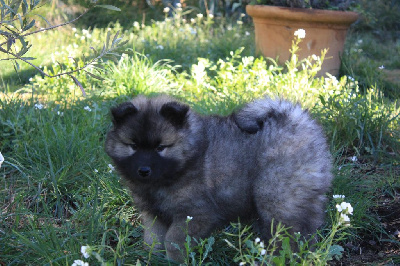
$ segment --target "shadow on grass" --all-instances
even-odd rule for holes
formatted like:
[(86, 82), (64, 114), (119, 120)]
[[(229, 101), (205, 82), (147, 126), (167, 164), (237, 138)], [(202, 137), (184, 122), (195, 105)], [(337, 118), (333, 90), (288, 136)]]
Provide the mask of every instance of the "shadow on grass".
[(25, 85), (29, 83), (29, 79), (38, 74), (40, 73), (35, 69), (33, 68), (27, 68), (29, 69), (24, 69), (17, 71), (19, 72), (13, 71), (6, 74), (0, 74), (0, 91), (3, 92), (14, 92), (21, 88)]

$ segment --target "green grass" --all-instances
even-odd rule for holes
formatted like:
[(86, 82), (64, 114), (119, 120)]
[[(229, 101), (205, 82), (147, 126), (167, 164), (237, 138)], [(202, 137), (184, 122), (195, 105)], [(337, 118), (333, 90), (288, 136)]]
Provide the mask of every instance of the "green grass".
[[(352, 51), (345, 59), (352, 64), (352, 71), (365, 70), (365, 74), (354, 75), (350, 71), (345, 73), (356, 78), (314, 77), (320, 63), (319, 59), (309, 58), (300, 63), (288, 62), (286, 68), (276, 65), (273, 61), (254, 57), (254, 39), (251, 28), (221, 19), (199, 18), (192, 14), (196, 21), (178, 19), (149, 23), (143, 27), (139, 24), (123, 28), (118, 22), (109, 26), (112, 33), (121, 30), (129, 41), (124, 56), (116, 62), (108, 61), (104, 63), (105, 74), (102, 81), (82, 74), (77, 75), (88, 96), (83, 98), (81, 91), (69, 77), (50, 79), (36, 76), (27, 68), (22, 68), (21, 81), (15, 76), (12, 66), (1, 61), (2, 92), (0, 96), (0, 150), (6, 159), (0, 170), (0, 263), (34, 265), (50, 264), (69, 265), (80, 259), (95, 265), (103, 262), (111, 265), (146, 264), (166, 264), (167, 260), (143, 248), (142, 231), (135, 206), (126, 189), (120, 185), (118, 175), (109, 166), (110, 161), (104, 151), (104, 137), (111, 124), (108, 108), (139, 94), (167, 93), (187, 102), (197, 111), (203, 114), (227, 114), (239, 106), (255, 98), (264, 96), (280, 97), (301, 103), (323, 125), (335, 160), (335, 178), (330, 196), (337, 194), (346, 196), (345, 201), (351, 203), (354, 208), (350, 227), (339, 226), (335, 200), (331, 199), (327, 207), (327, 221), (319, 233), (320, 244), (312, 248), (298, 236), (299, 252), (294, 252), (289, 245), (284, 244), (279, 248), (278, 242), (288, 243), (289, 237), (281, 227), (276, 233), (276, 240), (265, 244), (264, 248), (254, 241), (257, 237), (248, 225), (235, 224), (227, 227), (205, 240), (186, 238), (194, 245), (187, 249), (187, 264), (233, 265), (242, 262), (271, 261), (278, 264), (290, 261), (293, 265), (322, 264), (331, 259), (339, 259), (350, 250), (341, 250), (349, 243), (362, 243), (365, 239), (377, 241), (391, 241), (399, 245), (381, 224), (379, 213), (374, 212), (383, 196), (393, 202), (399, 197), (400, 186), (399, 173), (400, 132), (398, 95), (385, 87), (380, 87), (380, 79), (372, 75), (380, 64), (396, 67), (396, 57), (388, 58), (378, 48), (375, 56), (385, 61), (376, 61), (371, 69), (353, 59)], [(60, 31), (44, 33), (34, 46), (47, 49), (34, 49), (31, 54), (44, 69), (56, 72), (62, 71), (56, 61), (60, 61), (66, 70), (74, 65), (67, 56), (90, 55), (88, 46), (100, 47), (106, 38), (108, 28), (95, 28), (89, 30), (67, 28)], [(80, 247), (87, 245), (91, 246), (92, 256), (88, 259), (83, 258)], [(353, 46), (357, 43), (357, 37), (352, 36)], [(386, 262), (395, 261), (395, 258), (387, 258)], [(261, 255), (262, 249), (266, 249), (266, 255)]]

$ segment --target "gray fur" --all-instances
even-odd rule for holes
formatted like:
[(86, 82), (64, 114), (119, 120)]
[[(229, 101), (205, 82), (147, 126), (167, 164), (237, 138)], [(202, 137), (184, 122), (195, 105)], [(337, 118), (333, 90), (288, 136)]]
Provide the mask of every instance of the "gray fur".
[[(145, 242), (151, 245), (154, 240), (158, 242), (157, 248), (166, 249), (168, 258), (182, 262), (182, 253), (171, 243), (182, 245), (184, 241), (187, 215), (194, 218), (188, 223), (188, 234), (197, 238), (207, 238), (215, 229), (230, 222), (255, 219), (263, 239), (268, 239), (272, 218), (291, 227), (291, 232), (300, 232), (304, 235), (311, 234), (323, 223), (324, 215), (325, 194), (331, 185), (331, 157), (321, 127), (300, 107), (285, 101), (277, 101), (265, 98), (248, 104), (228, 117), (210, 116), (201, 116), (188, 109), (183, 122), (172, 125), (169, 115), (162, 115), (162, 108), (165, 104), (177, 101), (166, 96), (151, 98), (140, 96), (131, 101), (138, 111), (134, 114), (129, 114), (119, 122), (114, 121), (114, 128), (107, 134), (106, 149), (132, 193), (135, 202), (142, 214)], [(154, 140), (170, 145), (157, 155), (151, 145), (139, 149), (131, 156), (131, 143), (143, 138), (150, 143)], [(136, 168), (137, 159), (153, 170), (147, 180), (137, 179)], [(156, 176), (157, 167), (167, 167), (164, 160), (176, 162), (172, 175)], [(157, 158), (156, 162), (148, 158)]]

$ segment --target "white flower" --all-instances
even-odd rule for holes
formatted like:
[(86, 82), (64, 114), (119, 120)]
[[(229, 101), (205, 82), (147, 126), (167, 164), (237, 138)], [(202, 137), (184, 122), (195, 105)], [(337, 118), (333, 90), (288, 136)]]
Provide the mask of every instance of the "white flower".
[(113, 165), (109, 164), (108, 165), (109, 170), (110, 168), (109, 173), (112, 173), (115, 169)]
[(305, 30), (303, 29), (298, 29), (298, 30), (294, 32), (294, 36), (296, 36), (301, 39), (304, 39), (306, 34)]
[(192, 24), (195, 23), (195, 19), (194, 18), (190, 18), (192, 19), (190, 20)]
[(316, 61), (320, 59), (320, 57), (314, 54), (312, 55), (312, 59)]
[(240, 266), (246, 265), (246, 262), (240, 262), (239, 265)]
[(163, 10), (164, 13), (168, 13), (170, 10), (170, 8), (169, 7), (165, 7)]
[(341, 205), (343, 210), (346, 210), (346, 213), (352, 215), (353, 213), (353, 208), (350, 203), (344, 202), (342, 202)]
[(349, 80), (354, 81), (355, 79), (353, 77), (349, 76), (347, 76)]
[(93, 170), (95, 171), (93, 172), (98, 173), (98, 170), (96, 169)]
[(344, 222), (350, 222), (350, 220), (349, 216), (345, 214), (341, 214), (341, 218), (342, 218)]
[(351, 159), (351, 161), (356, 162), (358, 160), (357, 157), (358, 156), (352, 156)]
[(242, 21), (238, 20), (237, 23), (238, 25), (242, 25), (244, 23)]
[(345, 198), (345, 195), (333, 195), (333, 198), (336, 199), (338, 198), (343, 199)]
[(164, 50), (163, 49), (165, 48), (161, 45), (159, 45), (155, 47), (157, 48), (156, 49)]
[(245, 34), (247, 36), (251, 35), (250, 34), (250, 32), (246, 31)]
[(190, 221), (194, 218), (192, 216), (187, 216), (187, 221)]
[(262, 249), (260, 253), (263, 257), (266, 253), (266, 250), (264, 249)]
[(198, 15), (197, 13), (197, 17), (201, 19), (202, 17), (203, 19), (203, 14), (199, 13)]
[(81, 248), (81, 252), (82, 254), (85, 258), (89, 258), (90, 256), (90, 246), (82, 246)]
[(339, 219), (339, 223), (338, 221), (339, 225), (340, 225), (344, 223), (346, 226), (350, 226), (350, 219), (348, 215), (346, 214), (341, 214)]
[(181, 3), (177, 3), (176, 6), (177, 8), (181, 8), (182, 7)]
[(39, 103), (34, 105), (35, 109), (39, 109), (40, 110), (44, 108), (45, 107), (41, 104)]
[(381, 70), (385, 68), (385, 67), (383, 65), (378, 68)]
[(4, 162), (4, 158), (2, 154), (1, 153), (0, 151), (0, 168), (3, 162)]
[(84, 109), (85, 110), (89, 112), (91, 112), (92, 111), (90, 107), (89, 106), (85, 106)]
[(245, 13), (240, 13), (242, 14), (239, 16), (244, 17), (247, 15)]
[(213, 17), (214, 19), (214, 15), (212, 14), (208, 14), (208, 17), (212, 19)]
[(89, 263), (85, 262), (81, 260), (74, 260), (74, 263), (70, 266), (89, 266)]
[(64, 113), (59, 111), (57, 111), (57, 115), (62, 116), (64, 115)]
[(259, 245), (261, 248), (264, 248), (264, 242), (262, 240)]
[(352, 215), (353, 213), (353, 208), (350, 203), (344, 202), (343, 201), (340, 205), (338, 204), (337, 203), (336, 207), (338, 211), (338, 212), (343, 213), (341, 212)]
[(257, 237), (255, 240), (255, 243), (259, 243), (261, 241), (260, 238)]

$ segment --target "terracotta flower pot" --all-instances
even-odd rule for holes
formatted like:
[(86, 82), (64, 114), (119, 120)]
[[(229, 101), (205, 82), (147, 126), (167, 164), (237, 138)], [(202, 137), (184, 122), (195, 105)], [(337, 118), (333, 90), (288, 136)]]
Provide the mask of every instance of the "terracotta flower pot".
[(294, 32), (299, 29), (304, 29), (306, 33), (305, 37), (299, 45), (300, 49), (298, 53), (299, 58), (301, 59), (313, 54), (320, 55), (322, 50), (326, 48), (329, 49), (319, 74), (322, 75), (327, 72), (333, 75), (338, 75), (341, 61), (340, 57), (343, 52), (347, 30), (351, 24), (357, 20), (358, 14), (353, 12), (294, 8), (290, 8), (260, 5), (247, 5), (246, 10), (249, 16), (253, 18), (255, 29), (255, 38), (257, 50), (267, 57), (275, 58), (279, 57), (279, 63), (283, 63), (290, 58), (290, 50), (294, 36)]

